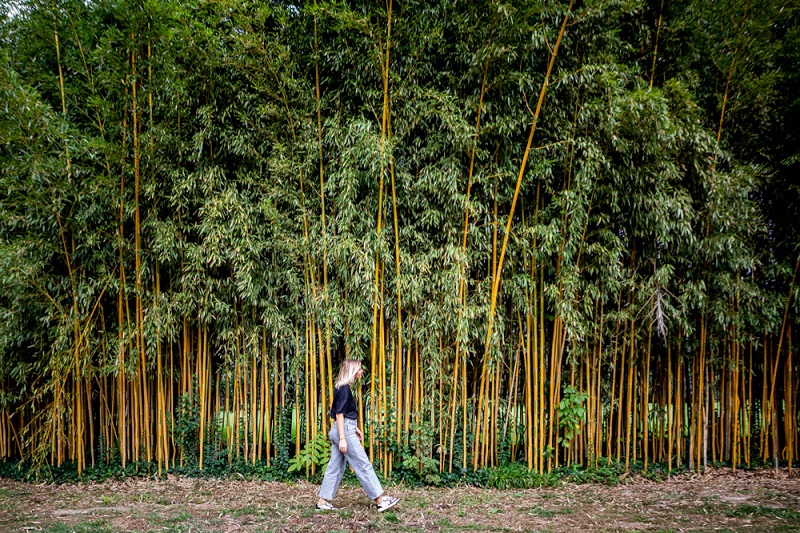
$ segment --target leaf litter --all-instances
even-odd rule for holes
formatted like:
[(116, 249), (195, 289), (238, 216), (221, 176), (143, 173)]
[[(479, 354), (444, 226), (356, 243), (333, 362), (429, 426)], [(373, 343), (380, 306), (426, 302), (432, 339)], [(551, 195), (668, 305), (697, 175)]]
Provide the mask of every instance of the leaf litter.
[(293, 483), (173, 477), (161, 480), (141, 478), (100, 483), (56, 484), (28, 484), (0, 478), (0, 531), (64, 531), (64, 527), (82, 531), (181, 531), (185, 532), (338, 531), (616, 531), (797, 531), (800, 527), (800, 476), (783, 470), (733, 471), (729, 469), (712, 469), (703, 474), (673, 476), (667, 481), (651, 481), (638, 476), (629, 476), (618, 486), (564, 483), (556, 487), (521, 490), (502, 490), (463, 486), (448, 488), (389, 486), (387, 492), (403, 499), (397, 508), (379, 515), (358, 485), (343, 484), (334, 503), (339, 511), (319, 512), (314, 509), (319, 486), (303, 481)]

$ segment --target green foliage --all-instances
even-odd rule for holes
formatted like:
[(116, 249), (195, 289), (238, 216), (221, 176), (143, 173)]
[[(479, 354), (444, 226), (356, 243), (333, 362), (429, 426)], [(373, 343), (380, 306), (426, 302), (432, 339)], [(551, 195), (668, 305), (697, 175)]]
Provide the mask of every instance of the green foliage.
[[(506, 399), (527, 389), (520, 381), (512, 392), (506, 360), (529, 331), (526, 316), (540, 313), (543, 350), (559, 352), (551, 333), (564, 324), (562, 369), (580, 368), (597, 346), (604, 399), (611, 377), (609, 356), (629, 338), (637, 366), (646, 349), (655, 359), (649, 380), (662, 379), (666, 352), (692, 367), (705, 331), (710, 365), (717, 370), (733, 366), (731, 343), (754, 348), (756, 390), (765, 379), (762, 347), (776, 345), (788, 297), (790, 321), (798, 325), (800, 291), (790, 286), (800, 244), (800, 126), (800, 10), (788, 0), (760, 2), (757, 10), (745, 1), (652, 3), (623, 0), (576, 2), (568, 15), (565, 2), (403, 2), (394, 6), (391, 47), (386, 45), (386, 6), (364, 1), (311, 3), (204, 1), (171, 2), (27, 0), (0, 6), (0, 409), (9, 420), (26, 422), (19, 446), (47, 463), (51, 445), (30, 432), (71, 418), (72, 383), (88, 383), (97, 432), (83, 453), (94, 449), (108, 476), (122, 475), (119, 443), (100, 441), (100, 412), (118, 417), (108, 382), (145, 376), (162, 379), (175, 401), (168, 418), (175, 449), (191, 471), (204, 451), (204, 469), (282, 476), (322, 459), (315, 441), (293, 458), (295, 438), (310, 421), (301, 400), (299, 428), (287, 404), (310, 389), (305, 361), (318, 355), (302, 333), (323, 324), (332, 360), (371, 353), (373, 320), (382, 320), (387, 333), (403, 328), (404, 366), (418, 349), (424, 398), (407, 435), (396, 437), (397, 391), (387, 391), (384, 426), (366, 428), (379, 444), (396, 453), (395, 471), (410, 482), (446, 484), (465, 475), (459, 468), (473, 459), (478, 372), (485, 359), (501, 368), (497, 459), (512, 465), (524, 439)], [(219, 412), (200, 443), (200, 390), (179, 394), (180, 356), (197, 353), (198, 331), (206, 331), (212, 375), (229, 387), (235, 369), (280, 351), (285, 366), (270, 367), (270, 385), (285, 387), (272, 413), (273, 471), (228, 464), (227, 436), (234, 414)], [(511, 205), (535, 103), (561, 18), (569, 17), (514, 210), (492, 338), (484, 354), (492, 266)], [(466, 359), (467, 409), (455, 408), (453, 475), (439, 473), (439, 442), (450, 444), (436, 409), (462, 393), (449, 379), (456, 345)], [(561, 439), (544, 450), (550, 459), (575, 449), (588, 395), (580, 387), (565, 387), (556, 408)], [(386, 64), (389, 124), (381, 123)], [(557, 383), (547, 379), (544, 396), (558, 398)], [(172, 365), (157, 376), (156, 352)], [(758, 424), (751, 424), (751, 443), (760, 441)], [(391, 332), (385, 340), (389, 352), (398, 342)], [(684, 399), (696, 401), (691, 384)]]
[(279, 416), (278, 423), (274, 438), (275, 444), (275, 454), (272, 463), (274, 470), (278, 472), (288, 472), (290, 465), (290, 450), (293, 444), (291, 433), (291, 422), (292, 406), (284, 406), (279, 412)]
[(800, 512), (790, 509), (764, 506), (746, 505), (739, 505), (725, 513), (728, 517), (771, 517), (794, 521), (800, 520)]
[(580, 424), (584, 419), (586, 412), (585, 402), (588, 398), (588, 394), (578, 390), (568, 384), (564, 389), (561, 400), (558, 405), (558, 417), (559, 425), (563, 430), (563, 437), (561, 437), (561, 444), (566, 448), (570, 447), (575, 435), (580, 433)]
[(562, 476), (570, 482), (577, 483), (594, 483), (606, 485), (618, 485), (622, 476), (626, 475), (627, 471), (624, 464), (613, 461), (609, 463), (607, 460), (600, 458), (596, 468), (592, 466), (582, 467), (578, 465), (574, 465), (560, 469), (558, 475)]
[(307, 473), (312, 465), (316, 465), (319, 469), (324, 470), (330, 459), (331, 453), (331, 444), (326, 434), (319, 432), (314, 439), (307, 442), (304, 448), (289, 460), (288, 473), (296, 472), (305, 469)]
[(72, 524), (57, 523), (48, 527), (46, 531), (49, 533), (114, 533), (114, 528), (107, 524), (106, 520), (95, 520), (76, 525)]
[(436, 433), (433, 427), (428, 424), (413, 422), (409, 428), (409, 447), (403, 450), (401, 465), (403, 470), (411, 474), (425, 484), (438, 485), (442, 482), (439, 472), (439, 462), (431, 457), (431, 451)]
[(193, 390), (186, 392), (179, 397), (177, 406), (171, 426), (174, 426), (175, 443), (179, 453), (183, 454), (184, 460), (190, 463), (198, 460), (200, 443), (199, 439), (200, 417), (200, 409), (197, 382), (196, 378), (193, 383)]
[(541, 474), (528, 470), (527, 466), (520, 463), (510, 463), (506, 465), (487, 469), (485, 471), (486, 480), (481, 483), (481, 486), (500, 489), (522, 489), (546, 487), (550, 487), (558, 485), (559, 481), (558, 477), (554, 474), (541, 473)]

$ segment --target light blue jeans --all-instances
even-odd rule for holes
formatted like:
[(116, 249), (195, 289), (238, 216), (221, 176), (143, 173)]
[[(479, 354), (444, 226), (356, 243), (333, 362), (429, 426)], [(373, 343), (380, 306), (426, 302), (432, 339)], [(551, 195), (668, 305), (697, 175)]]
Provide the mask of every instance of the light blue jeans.
[(331, 458), (326, 468), (319, 495), (323, 499), (331, 501), (335, 496), (348, 463), (350, 464), (368, 497), (372, 500), (383, 494), (383, 490), (372, 465), (365, 451), (361, 442), (356, 435), (357, 420), (344, 418), (345, 437), (347, 444), (347, 454), (342, 454), (338, 448), (339, 440), (338, 428), (334, 418), (332, 427), (329, 436), (332, 443)]

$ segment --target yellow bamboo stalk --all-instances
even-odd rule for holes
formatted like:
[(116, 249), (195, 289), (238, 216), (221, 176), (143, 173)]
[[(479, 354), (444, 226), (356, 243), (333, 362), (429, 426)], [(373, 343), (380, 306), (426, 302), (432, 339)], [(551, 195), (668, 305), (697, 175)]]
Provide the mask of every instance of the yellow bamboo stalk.
[[(270, 465), (271, 453), (271, 419), (272, 407), (270, 404), (270, 384), (268, 366), (268, 360), (269, 360), (267, 348), (265, 343), (262, 353), (262, 400), (263, 408), (261, 417), (262, 425), (259, 433), (264, 442), (264, 456), (268, 467)], [(300, 415), (299, 405), (297, 405), (297, 410), (298, 422), (296, 426), (296, 436), (299, 442), (300, 434), (299, 414)], [(296, 395), (299, 394), (299, 386), (295, 391)], [(278, 349), (274, 346), (273, 351)], [(299, 349), (295, 353), (299, 353)]]
[[(508, 402), (509, 410), (505, 423), (505, 428), (503, 432), (504, 437), (508, 436), (508, 426), (511, 425), (511, 431), (516, 438), (517, 424), (518, 422), (516, 413), (517, 409), (517, 392), (519, 384), (519, 372), (521, 353), (524, 349), (523, 331), (521, 317), (518, 312), (518, 325), (519, 333), (518, 346), (515, 352), (511, 381), (511, 386), (508, 392), (509, 396)], [(515, 462), (517, 443), (515, 439), (511, 441), (510, 450), (511, 461)]]
[(784, 402), (786, 415), (784, 417), (784, 433), (786, 436), (786, 441), (785, 458), (788, 462), (787, 469), (791, 477), (792, 463), (794, 456), (794, 436), (796, 433), (793, 421), (795, 417), (794, 405), (792, 396), (793, 386), (793, 356), (791, 342), (791, 322), (787, 329), (787, 336), (790, 340), (789, 344), (788, 355), (785, 363), (784, 374)]
[[(492, 375), (487, 373), (489, 363), (489, 345), (487, 340), (482, 366), (480, 390), (478, 396), (478, 405), (476, 413), (476, 422), (475, 433), (476, 437), (473, 464), (473, 468), (477, 469), (478, 463), (484, 466), (485, 455), (487, 443), (485, 434), (487, 429), (486, 423), (488, 423), (488, 413), (481, 419), (481, 415), (484, 411), (484, 392), (490, 390), (490, 384), (486, 383), (487, 375), (490, 380)], [(497, 181), (495, 181), (493, 187), (493, 208), (492, 231), (492, 250), (488, 276), (492, 280), (496, 279), (497, 271), (497, 249), (498, 221)]]
[[(476, 115), (476, 124), (470, 157), (466, 195), (466, 202), (464, 218), (464, 226), (462, 242), (462, 254), (466, 255), (468, 231), (469, 227), (469, 206), (477, 143), (480, 130), (481, 117), (486, 88), (486, 82), (490, 55), (488, 52), (484, 65), (479, 100)], [(450, 458), (448, 471), (452, 473), (452, 461), (455, 432), (455, 418), (460, 350), (460, 340), (457, 335), (455, 346), (455, 357), (452, 396), (452, 413), (450, 433)], [(461, 321), (466, 304), (466, 287), (464, 267), (462, 264), (460, 271), (459, 298), (460, 303), (457, 324)], [(466, 466), (466, 430), (467, 426), (466, 417), (466, 398), (463, 394), (462, 416), (464, 420), (463, 428), (464, 442), (464, 469)], [(494, 20), (491, 29), (487, 48), (491, 46), (494, 24)], [(462, 380), (466, 389), (466, 375), (462, 374)]]
[[(379, 350), (380, 384), (381, 410), (379, 423), (381, 428), (385, 429), (388, 418), (388, 399), (386, 393), (386, 367), (385, 340), (384, 316), (383, 303), (383, 290), (384, 286), (383, 277), (381, 274), (380, 279), (380, 292), (379, 341)], [(382, 465), (384, 475), (388, 477), (390, 470), (390, 453), (385, 444), (381, 446), (382, 454)]]
[(650, 364), (652, 341), (652, 321), (648, 329), (648, 338), (647, 349), (645, 357), (642, 391), (643, 398), (642, 407), (643, 437), (643, 454), (644, 470), (646, 473), (649, 463), (649, 392)]
[(310, 356), (309, 351), (309, 341), (308, 343), (310, 325), (308, 320), (305, 321), (305, 333), (306, 347), (304, 355), (305, 357), (304, 363), (305, 385), (305, 411), (306, 415), (305, 436), (306, 442), (309, 442), (311, 438), (311, 426), (313, 426), (312, 422), (311, 405), (312, 401), (311, 396), (311, 385), (312, 381)]
[(482, 366), (480, 384), (480, 389), (478, 395), (478, 406), (475, 412), (475, 437), (473, 453), (473, 470), (477, 470), (479, 463), (482, 464), (482, 447), (484, 440), (484, 436), (481, 430), (486, 427), (484, 423), (482, 426), (482, 419), (484, 408), (484, 395), (487, 385), (487, 366), (486, 361), (487, 355), (485, 355)]
[(83, 399), (82, 380), (76, 368), (74, 383), (74, 403), (76, 412), (74, 417), (75, 421), (76, 445), (75, 453), (79, 477), (85, 467), (85, 441), (84, 437), (85, 425), (85, 415), (83, 407)]
[[(7, 410), (4, 406), (0, 412), (0, 458), (5, 459), (11, 456), (8, 444), (8, 436), (9, 432), (8, 429), (9, 419), (7, 414)], [(4, 395), (5, 393), (4, 389), (0, 385), (0, 395)]]
[[(162, 470), (166, 461), (166, 409), (164, 398), (163, 367), (160, 334), (160, 328), (157, 326), (156, 335), (156, 367), (157, 397), (156, 410), (157, 420), (156, 443), (156, 457), (158, 465), (158, 473), (160, 477)], [(156, 265), (154, 299), (153, 305), (155, 306), (160, 290), (160, 274), (157, 262)]]
[(458, 399), (459, 368), (460, 364), (459, 357), (459, 342), (457, 338), (455, 348), (455, 357), (453, 367), (453, 379), (451, 387), (451, 406), (449, 411), (450, 415), (450, 425), (449, 436), (450, 434), (449, 447), (448, 473), (452, 473), (452, 467), (454, 450), (456, 414), (456, 407)]
[(600, 332), (597, 363), (595, 370), (596, 380), (595, 378), (596, 418), (596, 432), (594, 469), (598, 468), (599, 457), (602, 450), (602, 434), (603, 430), (602, 415), (603, 408), (601, 383), (602, 379), (602, 371), (603, 351), (604, 343), (603, 343), (605, 324), (604, 305), (604, 300), (601, 303), (601, 319)]
[[(295, 454), (299, 453), (301, 449), (301, 431), (302, 427), (301, 420), (301, 411), (299, 397), (299, 382), (300, 384), (299, 377), (300, 371), (298, 367), (295, 376), (295, 381), (296, 385), (295, 390), (295, 428), (296, 426)], [(297, 325), (295, 325), (295, 354), (299, 356), (300, 352), (299, 333)], [(304, 360), (304, 373), (307, 368)], [(267, 397), (269, 393), (269, 389), (267, 389)], [(307, 399), (304, 405), (307, 406)], [(267, 457), (269, 457), (269, 452), (267, 452)], [(265, 370), (265, 379), (266, 377), (266, 368)], [(269, 408), (265, 411), (269, 412)], [(267, 428), (269, 428), (269, 424), (267, 424)]]
[[(379, 309), (379, 301), (382, 307), (382, 285), (380, 279), (381, 262), (379, 248), (375, 257), (375, 292), (373, 304), (373, 321), (371, 351), (372, 366), (371, 375), (375, 376), (375, 361), (377, 355), (381, 360), (380, 368), (383, 369), (383, 330), (378, 333)], [(389, 0), (387, 19), (387, 36), (385, 64), (382, 68), (383, 96), (381, 127), (381, 154), (384, 155), (388, 116), (389, 96), (389, 84), (388, 79), (391, 42), (391, 16), (392, 0)], [(381, 165), (381, 170), (379, 178), (379, 194), (377, 212), (377, 227), (376, 232), (379, 243), (381, 236), (383, 205), (383, 198), (385, 163), (382, 156)], [(382, 405), (385, 397), (385, 391), (381, 390)], [(374, 380), (371, 389), (371, 395), (374, 399)], [(384, 385), (384, 380), (381, 380), (381, 389)], [(382, 310), (380, 320), (382, 324)], [(375, 354), (380, 350), (380, 355)], [(376, 345), (380, 342), (380, 348)], [(382, 339), (378, 340), (379, 334)], [(372, 442), (370, 448), (372, 449)]]
[(439, 358), (438, 373), (438, 389), (437, 393), (438, 399), (438, 408), (436, 414), (436, 420), (438, 424), (432, 424), (437, 427), (438, 441), (439, 469), (440, 473), (444, 472), (445, 458), (445, 435), (443, 403), (444, 398), (445, 384), (444, 378), (445, 374), (445, 367), (443, 341), (440, 335), (438, 341), (439, 348), (438, 353)]
[(497, 452), (499, 443), (497, 427), (499, 416), (500, 392), (500, 380), (502, 373), (502, 369), (505, 364), (504, 359), (501, 359), (501, 363), (496, 366), (494, 380), (494, 388), (493, 403), (491, 415), (492, 420), (491, 429), (490, 450), (489, 448), (490, 456), (491, 466), (497, 466)]
[[(278, 400), (278, 374), (279, 370), (278, 363), (278, 349), (276, 345), (273, 350), (272, 371), (272, 391), (273, 397), (272, 407), (277, 416), (279, 403)], [(272, 443), (272, 436), (274, 429), (273, 425), (277, 425), (278, 418), (276, 415), (272, 423), (267, 425), (268, 429), (266, 434), (268, 455), (271, 449)], [(268, 456), (268, 465), (269, 463), (269, 454)]]
[(142, 440), (141, 431), (141, 402), (140, 383), (138, 365), (137, 361), (136, 369), (132, 376), (133, 380), (129, 381), (129, 386), (131, 413), (131, 430), (130, 434), (131, 454), (131, 459), (137, 461), (141, 461), (141, 444)]
[(245, 357), (246, 345), (243, 337), (240, 343), (237, 335), (237, 351), (236, 356), (241, 358), (242, 362), (241, 381), (241, 389), (242, 399), (241, 404), (243, 413), (242, 416), (243, 423), (242, 436), (243, 456), (245, 463), (249, 461), (250, 455), (249, 443), (250, 439), (250, 422), (252, 414), (250, 407), (251, 392), (249, 375), (251, 371), (249, 362)]
[[(771, 427), (774, 436), (772, 440), (776, 443), (773, 449), (777, 450), (777, 435), (776, 431), (777, 421), (777, 408), (775, 405), (775, 385), (777, 381), (777, 376), (778, 364), (783, 343), (784, 334), (787, 323), (792, 293), (794, 288), (797, 273), (800, 266), (800, 256), (799, 254), (791, 281), (783, 316), (782, 324), (778, 339), (778, 346), (775, 352), (775, 362), (770, 381), (769, 406), (772, 419)], [(775, 466), (776, 472), (778, 469), (778, 460), (777, 453), (774, 453)]]
[(538, 312), (538, 338), (539, 342), (538, 351), (539, 362), (538, 366), (539, 370), (539, 411), (538, 415), (539, 421), (538, 434), (539, 434), (538, 457), (538, 471), (541, 473), (544, 469), (545, 439), (545, 418), (544, 414), (545, 404), (545, 375), (546, 371), (545, 338), (545, 328), (544, 323), (545, 319), (544, 296), (544, 263), (539, 267), (539, 284), (537, 289), (539, 300), (537, 308)]
[(516, 205), (522, 180), (524, 175), (533, 139), (552, 70), (566, 27), (574, 0), (570, 1), (549, 61), (547, 71), (543, 80), (530, 132), (518, 175), (514, 193), (505, 230), (500, 256), (496, 270), (496, 275), (493, 280), (490, 308), (485, 346), (488, 353), (488, 346), (491, 339), (491, 332), (499, 287), (502, 274), (502, 268)]
[(207, 326), (198, 327), (198, 332), (203, 332), (202, 338), (202, 342), (198, 341), (198, 354), (197, 358), (198, 364), (198, 400), (200, 408), (199, 431), (199, 469), (203, 470), (204, 450), (204, 444), (206, 424), (205, 410), (206, 396), (205, 391), (206, 369), (205, 359), (207, 352)]
[[(327, 433), (327, 425), (329, 417), (323, 414), (328, 407), (328, 399), (326, 373), (330, 378), (330, 372), (326, 372), (326, 354), (323, 327), (317, 325), (316, 330), (318, 338), (317, 346), (319, 355), (319, 389), (321, 393), (321, 402), (322, 407), (320, 411), (320, 422), (321, 430), (323, 434)], [(312, 471), (314, 470), (315, 465), (312, 465)]]
[[(259, 397), (258, 414), (256, 427), (257, 437), (257, 444), (256, 457), (260, 459), (262, 456), (262, 451), (264, 432), (264, 426), (266, 403), (266, 358), (267, 354), (266, 331), (266, 325), (262, 324), (261, 344), (260, 351), (261, 368), (259, 384)], [(296, 385), (295, 390), (295, 412), (297, 412), (298, 387)], [(299, 369), (297, 369), (295, 377), (295, 383), (298, 383), (297, 376)], [(299, 425), (297, 426), (297, 434), (299, 437)]]
[[(534, 291), (533, 298), (528, 290), (527, 292), (526, 331), (524, 355), (525, 383), (525, 420), (526, 424), (525, 439), (525, 451), (528, 470), (538, 470), (533, 443), (537, 440), (538, 422), (538, 407), (537, 403), (538, 397), (538, 357), (534, 356), (535, 340), (531, 340), (534, 327), (533, 319), (534, 313), (533, 308), (536, 296)], [(531, 277), (535, 288), (535, 258), (532, 258)]]
[[(398, 429), (402, 426), (402, 430), (407, 436), (409, 430), (412, 411), (415, 411), (414, 400), (417, 398), (411, 393), (416, 391), (419, 376), (414, 374), (418, 360), (414, 360), (414, 355), (410, 347), (407, 356), (407, 362), (409, 369), (408, 375), (404, 381), (402, 378), (403, 361), (402, 352), (398, 352), (396, 378), (398, 394), (397, 396), (398, 416)], [(396, 437), (396, 441), (400, 444), (402, 433), (398, 431)], [(400, 344), (398, 341), (397, 345), (399, 349)]]
[[(310, 403), (311, 411), (307, 422), (310, 426), (310, 439), (315, 440), (317, 433), (317, 426), (320, 416), (318, 408), (319, 397), (318, 392), (317, 372), (316, 345), (315, 334), (316, 330), (313, 318), (309, 318), (309, 342), (308, 346), (310, 366), (309, 373), (311, 379), (310, 388)], [(311, 469), (312, 474), (315, 474), (315, 466), (312, 462)]]
[(633, 417), (636, 415), (632, 412), (633, 407), (634, 373), (634, 362), (635, 328), (635, 318), (632, 316), (630, 324), (630, 348), (628, 356), (628, 365), (626, 407), (626, 414), (625, 416), (626, 426), (625, 463), (626, 471), (628, 471), (630, 466), (631, 442), (633, 438)]
[[(233, 417), (231, 409), (231, 403), (233, 399), (231, 395), (231, 387), (232, 383), (231, 374), (229, 368), (224, 368), (225, 384), (225, 390), (224, 409), (223, 426), (225, 429), (225, 439), (228, 452), (228, 458), (229, 466), (231, 466), (233, 461)], [(233, 392), (235, 398), (235, 389)]]
[[(317, 18), (315, 14), (314, 18), (315, 90), (319, 160), (319, 166), (322, 236), (323, 260), (323, 293), (326, 307), (325, 322), (325, 352), (327, 356), (327, 390), (323, 385), (322, 394), (323, 405), (327, 405), (327, 397), (332, 397), (333, 391), (332, 375), (333, 371), (331, 362), (330, 347), (330, 322), (328, 304), (328, 283), (326, 218), (325, 195), (324, 169), (322, 135), (321, 110), (321, 100), (320, 77), (318, 57), (319, 51), (318, 43)], [(322, 417), (322, 431), (325, 432), (327, 427), (327, 417)], [(320, 368), (324, 370), (324, 365), (321, 360)], [(313, 5), (316, 9), (316, 0)], [(324, 381), (324, 377), (320, 378)]]
[(257, 350), (252, 350), (251, 359), (250, 390), (250, 410), (251, 418), (250, 425), (251, 435), (250, 458), (251, 462), (255, 465), (256, 459), (257, 440), (258, 430), (258, 413), (256, 409), (257, 403), (257, 385), (258, 381), (256, 372), (257, 368), (257, 359), (256, 361)]

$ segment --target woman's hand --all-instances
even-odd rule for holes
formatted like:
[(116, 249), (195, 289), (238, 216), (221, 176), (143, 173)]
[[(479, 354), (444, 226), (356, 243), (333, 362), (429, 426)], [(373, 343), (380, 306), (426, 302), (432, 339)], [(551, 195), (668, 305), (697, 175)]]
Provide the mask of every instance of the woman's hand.
[(364, 438), (363, 435), (362, 431), (358, 428), (356, 428), (355, 433), (359, 440), (363, 441)]
[(339, 438), (339, 442), (338, 447), (339, 451), (343, 454), (347, 454), (347, 444), (345, 435), (344, 416), (342, 413), (336, 413), (336, 422)]

